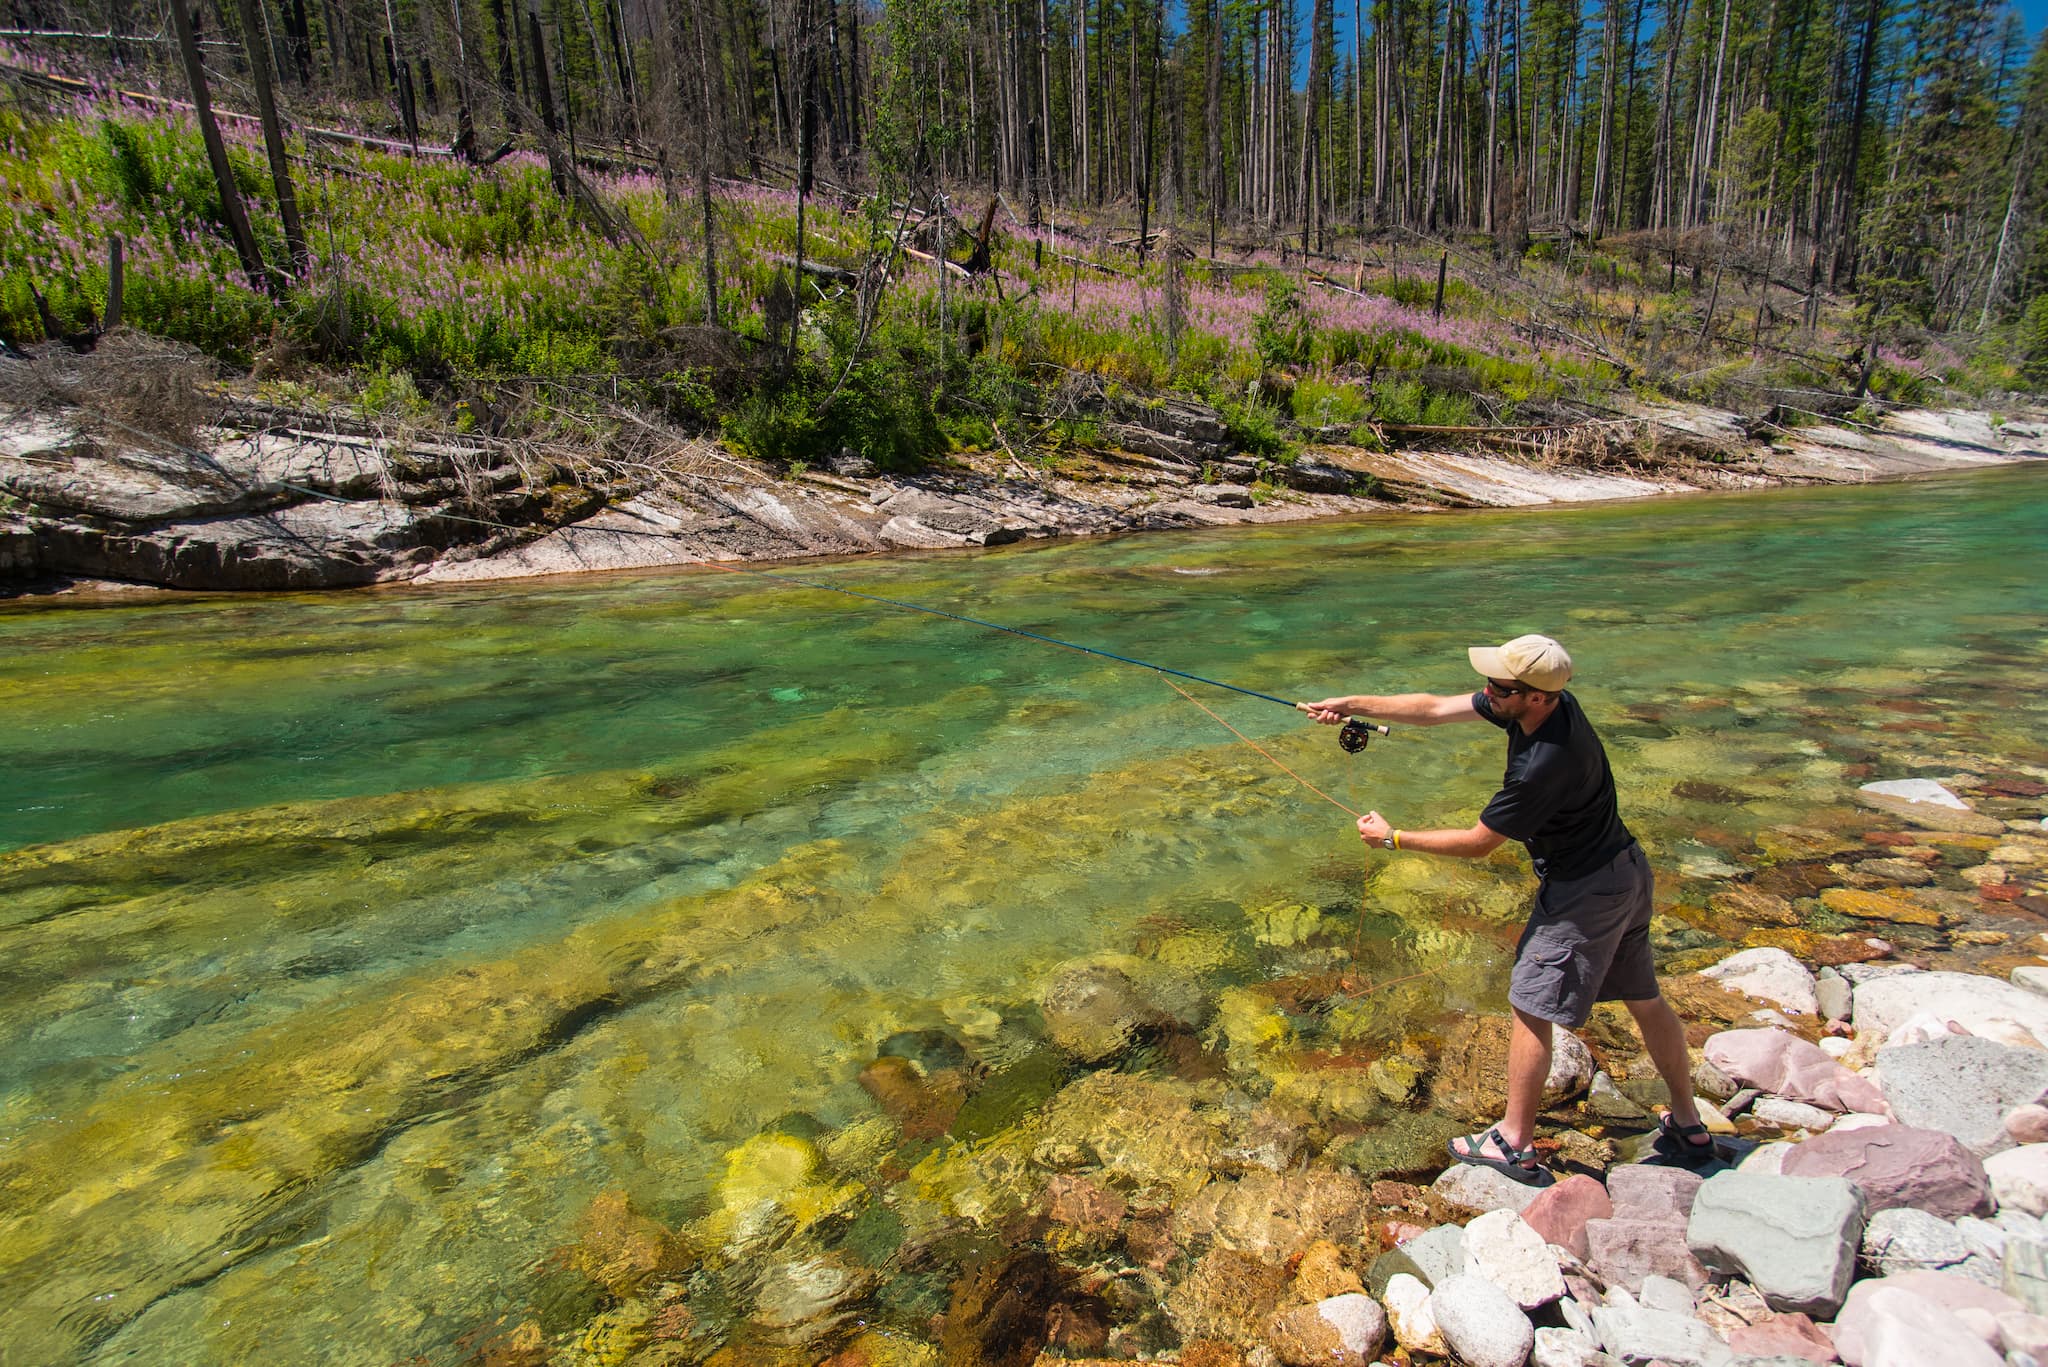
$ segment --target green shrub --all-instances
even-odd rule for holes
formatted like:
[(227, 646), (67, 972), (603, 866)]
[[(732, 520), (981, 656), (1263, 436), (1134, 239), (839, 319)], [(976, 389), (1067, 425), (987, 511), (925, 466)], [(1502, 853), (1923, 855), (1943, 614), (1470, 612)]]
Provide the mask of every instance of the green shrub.
[(1870, 389), (1875, 396), (1897, 403), (1918, 406), (1928, 403), (1936, 391), (1936, 384), (1932, 376), (1881, 362), (1872, 373)]
[(2048, 294), (2032, 300), (2019, 321), (2020, 375), (2027, 384), (2036, 389), (2048, 388)]
[(1255, 401), (1245, 402), (1226, 402), (1219, 406), (1228, 437), (1234, 449), (1245, 454), (1263, 458), (1285, 458), (1292, 454), (1293, 447), (1286, 434), (1281, 414), (1275, 409)]
[(1291, 398), (1292, 413), (1297, 421), (1306, 426), (1324, 427), (1339, 425), (1350, 427), (1367, 416), (1369, 404), (1358, 386), (1319, 375), (1303, 377), (1297, 384)]
[(1314, 322), (1293, 279), (1281, 276), (1268, 283), (1264, 307), (1253, 319), (1255, 346), (1262, 360), (1269, 367), (1306, 365), (1312, 355), (1315, 338)]

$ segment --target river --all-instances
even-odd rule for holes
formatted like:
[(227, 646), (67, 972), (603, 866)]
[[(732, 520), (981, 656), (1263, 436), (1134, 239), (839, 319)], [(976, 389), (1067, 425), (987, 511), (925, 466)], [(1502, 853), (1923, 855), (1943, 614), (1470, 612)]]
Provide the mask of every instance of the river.
[[(804, 1174), (880, 1280), (863, 1313), (914, 1331), (936, 1305), (893, 1266), (903, 1171), (1015, 1119), (997, 1106), (912, 1144), (859, 1080), (879, 1052), (933, 1051), (1027, 1108), (1074, 1075), (1044, 1047), (1037, 990), (1063, 960), (1112, 951), (1169, 967), (1211, 1001), (1234, 985), (1328, 970), (1404, 989), (1359, 999), (1346, 1038), (1387, 1047), (1450, 1012), (1502, 1007), (1502, 972), (1530, 880), (1519, 854), (1479, 867), (1365, 852), (1337, 805), (1380, 808), (1398, 825), (1468, 824), (1500, 775), (1500, 738), (1487, 727), (1397, 732), (1355, 757), (1274, 704), (1185, 683), (1269, 759), (1144, 669), (752, 574), (698, 571), (440, 589), (0, 607), (0, 1281), (11, 1303), (0, 1363), (460, 1362), (507, 1325), (572, 1330), (606, 1303), (588, 1259), (593, 1216), (616, 1202), (701, 1242), (744, 1185), (749, 1140), (792, 1134), (832, 1163)], [(1550, 511), (1389, 517), (801, 566), (788, 574), (1093, 645), (1282, 696), (1470, 688), (1464, 647), (1545, 630), (1573, 649), (1578, 695), (1609, 741), (1626, 815), (1657, 865), (1665, 952), (1720, 943), (1696, 911), (1776, 827), (1828, 820), (1864, 780), (2048, 763), (2048, 467), (2022, 466), (1903, 484), (1692, 497)]]

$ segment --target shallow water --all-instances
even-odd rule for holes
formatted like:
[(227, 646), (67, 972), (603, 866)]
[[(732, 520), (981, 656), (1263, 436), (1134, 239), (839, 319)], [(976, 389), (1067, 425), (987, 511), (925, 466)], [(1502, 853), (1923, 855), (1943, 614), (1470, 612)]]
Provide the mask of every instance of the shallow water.
[[(1389, 1042), (1455, 1008), (1495, 1007), (1528, 876), (1520, 858), (1479, 867), (1368, 855), (1338, 812), (1142, 669), (760, 577), (702, 571), (472, 588), (0, 610), (0, 1222), (8, 1362), (459, 1362), (489, 1326), (574, 1327), (598, 1302), (562, 1256), (601, 1192), (676, 1227), (716, 1208), (729, 1152), (765, 1129), (800, 1130), (874, 1159), (879, 1109), (855, 1079), (892, 1035), (940, 1029), (997, 1078), (1047, 1070), (1032, 998), (1055, 964), (1092, 951), (1138, 951), (1214, 993), (1233, 984), (1339, 968), (1374, 982), (1431, 974), (1348, 1013), (1348, 1038)], [(1099, 646), (1281, 695), (1468, 688), (1464, 646), (1547, 629), (1575, 651), (1579, 695), (1608, 738), (1630, 823), (1651, 849), (1668, 909), (1696, 908), (1769, 829), (1842, 807), (1864, 777), (1937, 776), (1976, 764), (2047, 765), (2048, 467), (2020, 467), (1902, 485), (1182, 534), (803, 567), (790, 573)], [(1205, 704), (1335, 799), (1410, 827), (1469, 822), (1499, 776), (1500, 739), (1487, 727), (1397, 732), (1357, 759), (1274, 705), (1188, 684)], [(915, 1297), (883, 1291), (874, 1314), (917, 1322)]]

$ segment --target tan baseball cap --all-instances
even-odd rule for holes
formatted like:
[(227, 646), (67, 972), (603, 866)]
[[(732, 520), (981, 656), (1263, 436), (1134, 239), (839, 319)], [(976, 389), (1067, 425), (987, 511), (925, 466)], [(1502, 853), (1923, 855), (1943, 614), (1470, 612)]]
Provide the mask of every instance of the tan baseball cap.
[(1512, 679), (1544, 692), (1560, 691), (1573, 673), (1571, 657), (1558, 642), (1546, 636), (1530, 634), (1515, 638), (1498, 647), (1473, 647), (1468, 650), (1468, 657), (1474, 669), (1484, 676), (1496, 679)]

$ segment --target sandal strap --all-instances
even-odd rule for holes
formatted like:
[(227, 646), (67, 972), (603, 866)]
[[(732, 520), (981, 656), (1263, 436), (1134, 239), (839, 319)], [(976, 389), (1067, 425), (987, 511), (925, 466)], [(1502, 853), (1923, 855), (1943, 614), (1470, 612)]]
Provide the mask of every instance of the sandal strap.
[(1536, 1167), (1536, 1150), (1532, 1147), (1525, 1149), (1517, 1149), (1507, 1143), (1496, 1125), (1489, 1129), (1486, 1138), (1491, 1140), (1507, 1161), (1522, 1167)]

